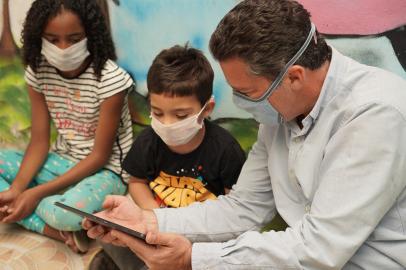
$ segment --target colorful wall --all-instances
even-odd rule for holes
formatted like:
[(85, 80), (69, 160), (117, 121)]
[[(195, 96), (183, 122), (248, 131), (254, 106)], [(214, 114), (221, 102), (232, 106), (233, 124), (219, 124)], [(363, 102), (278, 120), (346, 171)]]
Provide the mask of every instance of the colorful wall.
[[(239, 1), (236, 0), (106, 0), (99, 1), (107, 12), (119, 58), (118, 63), (130, 72), (137, 79), (137, 93), (132, 96), (132, 114), (136, 131), (148, 123), (148, 108), (144, 96), (146, 92), (146, 73), (155, 55), (161, 50), (176, 44), (184, 44), (188, 41), (192, 46), (202, 49), (210, 59), (215, 71), (215, 97), (217, 106), (213, 114), (213, 120), (224, 126), (233, 133), (247, 150), (255, 140), (257, 124), (244, 112), (236, 108), (231, 101), (231, 91), (226, 82), (217, 63), (209, 56), (208, 45), (210, 35), (223, 15)], [(406, 0), (400, 0), (322, 0), (298, 0), (310, 10), (318, 30), (326, 35), (330, 44), (346, 54), (364, 63), (381, 67), (394, 72), (406, 79), (406, 15)], [(23, 79), (23, 69), (19, 55), (21, 26), (26, 12), (32, 1), (24, 0), (1, 0), (0, 11), (1, 16), (0, 29), (0, 145), (13, 145), (22, 146), (28, 141), (30, 124), (29, 105)]]

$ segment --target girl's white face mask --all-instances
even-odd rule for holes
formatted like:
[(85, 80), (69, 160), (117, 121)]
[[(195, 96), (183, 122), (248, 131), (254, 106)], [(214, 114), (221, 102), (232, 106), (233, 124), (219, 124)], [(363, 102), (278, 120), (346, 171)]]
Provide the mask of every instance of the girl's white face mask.
[(90, 54), (87, 48), (87, 37), (82, 40), (65, 49), (61, 49), (54, 45), (44, 38), (42, 38), (42, 48), (41, 52), (49, 63), (50, 64), (59, 70), (64, 71), (71, 71), (77, 69), (84, 61)]
[(189, 142), (197, 133), (203, 126), (204, 122), (202, 118), (201, 123), (198, 122), (199, 116), (201, 115), (207, 104), (207, 102), (203, 107), (200, 112), (186, 119), (167, 125), (162, 123), (151, 114), (151, 126), (157, 134), (167, 145), (172, 146), (176, 146), (183, 145)]

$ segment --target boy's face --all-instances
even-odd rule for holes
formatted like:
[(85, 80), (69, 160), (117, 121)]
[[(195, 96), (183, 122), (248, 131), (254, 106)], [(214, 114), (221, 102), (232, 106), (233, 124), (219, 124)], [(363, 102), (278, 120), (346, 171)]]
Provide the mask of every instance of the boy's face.
[[(158, 120), (163, 124), (168, 125), (190, 117), (197, 114), (201, 111), (202, 107), (196, 96), (172, 96), (161, 94), (157, 94), (151, 93), (150, 96), (151, 114)], [(199, 117), (199, 122), (204, 118), (208, 117), (212, 111), (214, 106), (214, 102), (209, 102), (206, 106), (204, 110), (201, 115), (201, 120)]]

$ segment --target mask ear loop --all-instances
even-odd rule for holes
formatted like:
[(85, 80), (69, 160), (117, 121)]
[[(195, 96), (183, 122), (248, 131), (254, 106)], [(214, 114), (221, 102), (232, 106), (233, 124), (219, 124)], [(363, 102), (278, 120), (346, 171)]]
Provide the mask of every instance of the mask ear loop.
[[(215, 102), (215, 97), (216, 96), (212, 95), (211, 96), (204, 105), (200, 112), (197, 114), (199, 114), (198, 119), (198, 124), (200, 119), (199, 119), (201, 115), (204, 111), (209, 103), (212, 101), (214, 104)], [(201, 121), (204, 121), (205, 117), (203, 117)], [(210, 117), (211, 116), (206, 117), (209, 119)]]
[(315, 31), (313, 35), (315, 45), (317, 45), (318, 41), (317, 40), (317, 31)]
[(316, 28), (314, 24), (311, 22), (311, 28), (305, 41), (301, 47), (291, 59), (287, 62), (285, 66), (279, 73), (275, 79), (271, 84), (269, 87), (261, 97), (257, 99), (250, 98), (241, 94), (241, 93), (233, 91), (233, 94), (246, 100), (248, 100), (254, 102), (260, 102), (268, 98), (271, 94), (279, 85), (283, 79), (288, 70), (302, 55), (307, 48), (310, 43), (313, 38), (314, 40), (314, 33), (316, 32)]

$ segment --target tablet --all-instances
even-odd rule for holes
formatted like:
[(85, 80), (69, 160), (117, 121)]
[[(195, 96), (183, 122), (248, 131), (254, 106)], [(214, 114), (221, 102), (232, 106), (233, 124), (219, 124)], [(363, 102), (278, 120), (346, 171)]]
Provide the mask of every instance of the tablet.
[(74, 213), (78, 215), (86, 218), (94, 222), (103, 226), (123, 232), (127, 234), (145, 241), (146, 237), (146, 235), (137, 231), (128, 228), (118, 224), (99, 217), (72, 207), (59, 202), (55, 202), (55, 205), (62, 208), (66, 210)]

